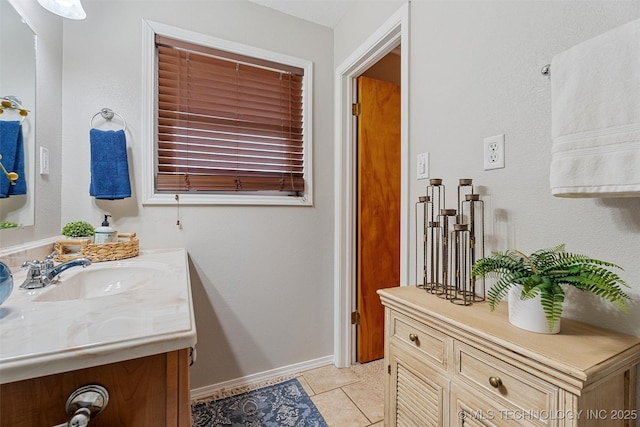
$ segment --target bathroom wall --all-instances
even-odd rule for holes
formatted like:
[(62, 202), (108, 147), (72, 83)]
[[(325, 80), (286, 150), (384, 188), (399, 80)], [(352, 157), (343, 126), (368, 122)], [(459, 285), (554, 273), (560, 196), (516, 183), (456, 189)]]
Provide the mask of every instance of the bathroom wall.
[[(19, 229), (0, 230), (0, 253), (4, 249), (49, 238), (60, 233), (61, 197), (61, 163), (62, 103), (62, 19), (46, 11), (34, 0), (12, 0), (10, 2), (21, 16), (25, 17), (29, 25), (37, 35), (36, 54), (36, 102), (35, 109), (38, 113), (35, 131), (36, 139), (36, 153), (41, 145), (48, 148), (52, 167), (48, 176), (35, 174), (35, 182), (29, 184), (36, 193), (35, 214), (35, 225)], [(39, 172), (39, 159), (36, 158), (35, 170)]]
[[(332, 30), (294, 18), (246, 1), (229, 1), (83, 1), (88, 16), (86, 21), (64, 23), (63, 128), (63, 191), (62, 222), (83, 219), (99, 225), (103, 211), (112, 214), (112, 225), (122, 232), (136, 232), (143, 248), (186, 247), (189, 253), (198, 337), (197, 361), (191, 370), (191, 385), (193, 389), (333, 355), (333, 294), (332, 271), (333, 196), (332, 87), (333, 83)], [(314, 64), (314, 207), (221, 206), (143, 206), (141, 198), (141, 140), (142, 76), (141, 63), (143, 18), (228, 40), (311, 60)], [(116, 201), (96, 201), (89, 197), (89, 124), (91, 117), (103, 107), (111, 108), (126, 119), (133, 198)], [(181, 229), (175, 225), (178, 214), (182, 224)]]
[(403, 0), (361, 0), (355, 1), (341, 21), (334, 29), (334, 61), (337, 67), (358, 48), (368, 36), (374, 33), (378, 28), (383, 23), (407, 1)]
[[(410, 187), (410, 212), (419, 195), (424, 195), (427, 181), (416, 181), (415, 155), (428, 151), (431, 155), (431, 178), (443, 178), (447, 187), (448, 205), (454, 208), (458, 178), (472, 178), (486, 203), (487, 234), (486, 239), (488, 251), (516, 248), (528, 252), (565, 242), (569, 251), (580, 252), (617, 263), (624, 268), (623, 276), (632, 288), (629, 292), (635, 297), (628, 316), (590, 296), (571, 293), (564, 315), (640, 336), (640, 262), (640, 198), (620, 199), (564, 199), (551, 197), (549, 185), (551, 110), (550, 81), (539, 72), (557, 54), (584, 40), (640, 17), (640, 2), (625, 1), (435, 1), (415, 0), (410, 3)], [(361, 23), (359, 9), (355, 7), (335, 30), (334, 46), (359, 46), (372, 30)], [(506, 168), (484, 172), (482, 159), (483, 137), (506, 134)], [(336, 48), (336, 63), (348, 55)], [(368, 8), (384, 9), (384, 5), (374, 2)], [(410, 222), (413, 234), (413, 215)]]
[[(36, 0), (21, 0), (38, 22), (39, 41), (38, 110), (38, 143), (51, 149), (51, 175), (38, 183), (36, 227), (18, 234), (0, 234), (1, 247), (58, 235), (62, 223), (80, 218), (99, 224), (103, 212), (112, 213), (114, 226), (122, 232), (137, 232), (143, 248), (185, 247), (189, 250), (199, 343), (197, 363), (191, 369), (193, 389), (302, 362), (321, 359), (333, 353), (333, 70), (403, 3), (395, 0), (358, 2), (334, 31), (243, 1), (83, 1), (89, 17), (84, 21), (63, 21), (39, 9)], [(639, 2), (525, 1), (416, 1), (411, 3), (410, 50), (410, 177), (415, 177), (414, 155), (426, 151), (431, 152), (431, 177), (443, 177), (453, 196), (458, 178), (472, 177), (487, 204), (487, 242), (489, 251), (516, 247), (528, 251), (566, 241), (568, 248), (620, 263), (636, 297), (640, 294), (640, 266), (637, 262), (640, 245), (640, 199), (560, 199), (550, 196), (548, 177), (550, 158), (550, 84), (539, 70), (556, 54), (581, 41), (640, 16)], [(314, 64), (314, 139), (315, 207), (309, 208), (214, 206), (148, 207), (140, 201), (141, 145), (141, 40), (142, 18), (312, 60)], [(120, 201), (94, 201), (88, 195), (89, 171), (88, 120), (102, 107), (109, 107), (127, 119), (134, 197)], [(576, 296), (580, 304), (570, 303), (566, 315), (640, 336), (640, 311), (635, 301), (627, 317), (586, 296)], [(487, 172), (482, 169), (482, 139), (500, 133), (506, 134), (506, 168)], [(424, 191), (425, 182), (411, 178), (410, 206)], [(293, 260), (283, 268), (274, 264), (285, 255)], [(183, 228), (174, 226), (179, 214)]]

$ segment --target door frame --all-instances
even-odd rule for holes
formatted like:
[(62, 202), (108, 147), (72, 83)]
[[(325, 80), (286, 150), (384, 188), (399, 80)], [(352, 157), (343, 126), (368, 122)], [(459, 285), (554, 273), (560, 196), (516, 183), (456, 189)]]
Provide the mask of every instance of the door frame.
[(357, 130), (350, 106), (357, 100), (355, 79), (367, 69), (400, 44), (401, 48), (401, 190), (400, 201), (401, 205), (400, 220), (400, 286), (406, 285), (409, 275), (409, 213), (408, 204), (409, 182), (409, 24), (409, 2), (402, 6), (336, 69), (335, 80), (335, 173), (334, 252), (334, 364), (339, 368), (351, 366), (355, 360), (355, 329), (351, 324), (351, 313), (355, 310), (356, 270), (356, 231), (357, 194), (356, 134)]

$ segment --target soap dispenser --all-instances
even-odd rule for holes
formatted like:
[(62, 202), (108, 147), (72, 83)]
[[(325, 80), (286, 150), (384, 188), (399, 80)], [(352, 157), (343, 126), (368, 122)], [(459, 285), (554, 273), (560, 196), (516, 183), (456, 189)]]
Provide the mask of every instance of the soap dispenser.
[(114, 242), (117, 238), (116, 230), (109, 225), (108, 218), (112, 215), (104, 215), (104, 220), (101, 226), (96, 228), (95, 231), (94, 242), (97, 244)]

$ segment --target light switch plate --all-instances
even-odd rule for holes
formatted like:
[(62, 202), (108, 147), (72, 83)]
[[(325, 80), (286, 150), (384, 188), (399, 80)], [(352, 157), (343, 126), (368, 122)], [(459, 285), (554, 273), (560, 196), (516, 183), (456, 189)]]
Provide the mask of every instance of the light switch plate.
[(41, 146), (40, 147), (40, 174), (43, 175), (49, 175), (49, 153), (48, 148)]
[(425, 179), (429, 178), (429, 152), (423, 153), (417, 155), (417, 180)]

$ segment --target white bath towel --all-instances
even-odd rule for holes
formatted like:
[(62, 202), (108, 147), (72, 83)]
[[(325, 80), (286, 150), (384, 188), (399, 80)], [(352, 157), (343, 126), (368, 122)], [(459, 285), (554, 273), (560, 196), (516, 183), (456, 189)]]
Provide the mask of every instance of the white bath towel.
[(554, 57), (551, 64), (552, 108), (552, 135), (553, 141), (550, 180), (552, 195), (561, 197), (640, 197), (640, 20), (636, 20), (582, 43)]

